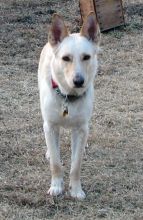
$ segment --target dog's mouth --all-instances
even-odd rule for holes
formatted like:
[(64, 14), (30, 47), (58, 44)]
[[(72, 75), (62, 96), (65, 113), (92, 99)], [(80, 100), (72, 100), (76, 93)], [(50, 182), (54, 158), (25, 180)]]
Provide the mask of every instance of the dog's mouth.
[(83, 82), (85, 83), (73, 83), (73, 79), (72, 82), (67, 80), (65, 80), (64, 83), (60, 84), (60, 83), (58, 84), (59, 88), (63, 94), (67, 95), (80, 96), (85, 93), (87, 89), (87, 85), (85, 81)]
[(70, 95), (81, 96), (82, 96), (82, 93), (83, 95), (86, 91), (87, 90), (85, 86), (84, 85), (81, 87), (73, 86), (75, 87), (71, 88), (68, 94)]
[(84, 85), (80, 86), (81, 85), (74, 85), (74, 88), (77, 89), (81, 89), (85, 87)]
[(87, 84), (85, 82), (81, 85), (82, 84), (78, 84), (74, 85), (76, 84), (69, 85), (69, 89), (71, 95), (72, 94), (79, 96), (77, 95), (81, 96), (84, 92), (85, 94), (85, 92), (87, 89)]

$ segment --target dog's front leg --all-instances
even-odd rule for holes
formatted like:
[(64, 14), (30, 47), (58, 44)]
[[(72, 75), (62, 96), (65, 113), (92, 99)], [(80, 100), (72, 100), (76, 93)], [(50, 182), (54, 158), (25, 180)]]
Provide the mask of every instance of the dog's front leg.
[(50, 160), (50, 166), (52, 178), (51, 181), (51, 186), (48, 192), (51, 196), (52, 195), (56, 196), (62, 193), (64, 188), (63, 185), (63, 172), (61, 163), (60, 158), (59, 138), (59, 127), (49, 123), (44, 123), (44, 129), (46, 141), (47, 146), (49, 154)]
[(82, 189), (80, 179), (80, 174), (82, 158), (85, 146), (87, 141), (88, 131), (88, 125), (86, 124), (79, 127), (73, 129), (72, 132), (72, 150), (71, 163), (70, 180), (70, 193), (72, 197), (80, 199), (84, 199), (85, 198), (85, 194), (83, 190)]

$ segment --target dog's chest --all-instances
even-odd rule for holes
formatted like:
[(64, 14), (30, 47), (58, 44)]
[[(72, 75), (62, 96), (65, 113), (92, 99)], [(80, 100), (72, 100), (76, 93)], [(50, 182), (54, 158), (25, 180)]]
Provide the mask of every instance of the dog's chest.
[(78, 126), (78, 125), (83, 123), (89, 119), (87, 118), (90, 118), (92, 111), (92, 102), (89, 102), (86, 98), (81, 98), (81, 100), (77, 100), (73, 102), (65, 102), (65, 100), (59, 97), (56, 99), (52, 100), (52, 101), (50, 104), (50, 112), (49, 109), (49, 104), (45, 110), (46, 115), (51, 122), (58, 124), (64, 127), (67, 127)]

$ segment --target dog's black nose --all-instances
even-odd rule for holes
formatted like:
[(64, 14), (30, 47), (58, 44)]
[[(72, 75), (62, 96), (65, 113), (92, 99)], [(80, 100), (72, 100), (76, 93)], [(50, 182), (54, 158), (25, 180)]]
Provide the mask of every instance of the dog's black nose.
[(82, 87), (84, 83), (84, 79), (82, 75), (76, 75), (73, 80), (73, 82), (76, 88), (78, 88)]

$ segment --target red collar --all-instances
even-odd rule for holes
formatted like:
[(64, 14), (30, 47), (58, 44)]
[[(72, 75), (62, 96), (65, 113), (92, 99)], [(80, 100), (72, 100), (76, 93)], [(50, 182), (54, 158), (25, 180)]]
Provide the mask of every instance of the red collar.
[(58, 88), (58, 86), (56, 82), (52, 79), (51, 78), (52, 87), (53, 89)]

